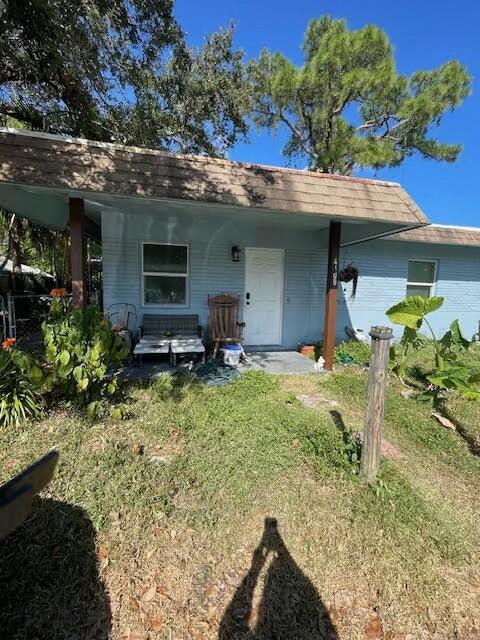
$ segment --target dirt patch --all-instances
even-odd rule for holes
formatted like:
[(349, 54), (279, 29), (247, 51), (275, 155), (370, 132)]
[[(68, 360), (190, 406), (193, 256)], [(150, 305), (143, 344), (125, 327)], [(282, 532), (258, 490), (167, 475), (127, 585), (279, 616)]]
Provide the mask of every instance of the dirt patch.
[(398, 447), (387, 440), (383, 437), (381, 445), (381, 451), (382, 455), (388, 458), (392, 459), (401, 460), (407, 458), (404, 454)]
[(325, 406), (329, 408), (334, 408), (339, 406), (338, 402), (334, 400), (330, 400), (321, 394), (317, 393), (315, 394), (309, 394), (311, 395), (304, 394), (298, 395), (297, 398), (303, 405), (309, 408), (314, 408), (319, 405)]

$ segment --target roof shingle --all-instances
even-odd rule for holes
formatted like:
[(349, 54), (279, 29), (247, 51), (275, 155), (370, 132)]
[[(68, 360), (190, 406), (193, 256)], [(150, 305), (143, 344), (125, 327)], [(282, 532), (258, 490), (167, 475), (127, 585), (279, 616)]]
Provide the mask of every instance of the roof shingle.
[(474, 246), (480, 246), (480, 228), (466, 227), (445, 226), (432, 224), (428, 226), (414, 229), (394, 234), (386, 239), (416, 242), (420, 242), (451, 245)]
[(428, 224), (428, 219), (401, 186), (395, 183), (235, 162), (200, 156), (188, 156), (147, 149), (6, 129), (0, 129), (0, 182), (16, 183), (72, 189), (84, 192), (101, 192), (119, 195), (199, 201), (227, 205), (235, 205), (295, 213), (334, 217), (391, 222), (416, 225)]

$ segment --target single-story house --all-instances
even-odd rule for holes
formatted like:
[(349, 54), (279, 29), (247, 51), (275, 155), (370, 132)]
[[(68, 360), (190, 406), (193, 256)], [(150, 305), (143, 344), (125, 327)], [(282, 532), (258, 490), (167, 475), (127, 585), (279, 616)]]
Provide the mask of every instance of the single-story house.
[[(334, 340), (343, 338), (345, 325), (363, 329), (367, 333), (371, 325), (386, 324), (385, 309), (409, 294), (444, 295), (447, 303), (432, 319), (439, 331), (458, 316), (467, 335), (476, 331), (480, 313), (480, 229), (434, 226), (399, 184), (386, 182), (167, 153), (154, 150), (9, 129), (0, 129), (0, 206), (55, 229), (71, 225), (73, 294), (76, 305), (85, 303), (84, 237), (89, 234), (103, 242), (103, 294), (105, 308), (116, 302), (135, 304), (140, 322), (144, 313), (175, 314), (198, 314), (205, 329), (208, 321), (208, 296), (227, 291), (241, 295), (246, 347), (292, 349), (301, 341), (324, 340), (328, 368), (332, 365)], [(356, 296), (351, 298), (351, 283), (338, 282), (338, 272), (351, 263), (360, 271)]]

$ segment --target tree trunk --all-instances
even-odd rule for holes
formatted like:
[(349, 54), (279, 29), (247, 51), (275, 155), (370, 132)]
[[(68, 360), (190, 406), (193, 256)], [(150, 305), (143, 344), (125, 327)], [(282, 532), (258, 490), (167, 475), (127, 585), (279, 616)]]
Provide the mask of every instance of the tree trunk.
[(69, 288), (67, 282), (69, 278), (69, 274), (68, 267), (70, 261), (69, 258), (69, 242), (68, 235), (64, 233), (63, 238), (63, 253), (62, 274), (62, 278), (61, 287)]
[(16, 290), (19, 283), (19, 276), (22, 272), (21, 267), (21, 250), (22, 228), (21, 222), (19, 218), (15, 216), (10, 232), (10, 258), (12, 262), (12, 286), (13, 290)]
[(5, 218), (10, 215), (10, 221), (8, 227), (6, 231), (6, 237), (7, 245), (5, 250), (5, 254), (0, 264), (0, 271), (2, 271), (10, 258), (11, 247), (10, 236), (11, 229), (15, 219), (15, 214), (11, 214), (11, 213), (5, 210), (0, 210), (0, 215), (3, 215)]
[(53, 232), (53, 239), (51, 255), (51, 270), (54, 277), (55, 287), (58, 288), (59, 286), (58, 278), (57, 261), (57, 244), (59, 240), (57, 232)]

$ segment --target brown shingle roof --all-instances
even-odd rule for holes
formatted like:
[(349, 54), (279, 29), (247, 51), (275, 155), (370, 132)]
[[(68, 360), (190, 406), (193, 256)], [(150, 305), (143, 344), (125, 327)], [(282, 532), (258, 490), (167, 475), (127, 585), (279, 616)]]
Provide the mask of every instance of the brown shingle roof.
[(101, 192), (119, 195), (200, 201), (226, 205), (237, 205), (285, 212), (400, 223), (407, 225), (428, 224), (428, 219), (401, 186), (396, 183), (323, 174), (305, 171), (264, 166), (198, 156), (187, 156), (140, 148), (27, 132), (4, 129), (0, 131), (0, 182), (17, 183), (70, 189), (85, 192)]
[(473, 246), (480, 246), (480, 228), (461, 227), (434, 225), (424, 227), (410, 230), (392, 235), (387, 239), (415, 242), (421, 242), (439, 244)]

